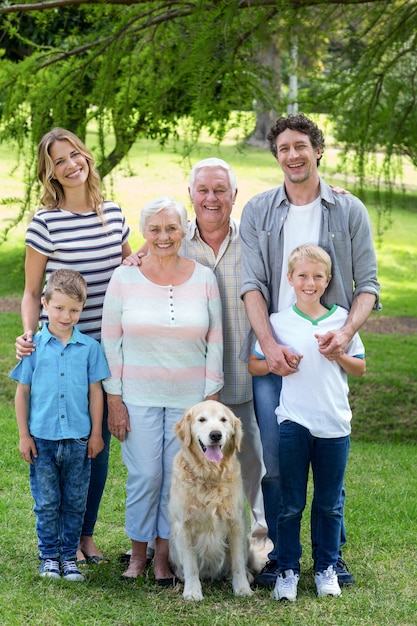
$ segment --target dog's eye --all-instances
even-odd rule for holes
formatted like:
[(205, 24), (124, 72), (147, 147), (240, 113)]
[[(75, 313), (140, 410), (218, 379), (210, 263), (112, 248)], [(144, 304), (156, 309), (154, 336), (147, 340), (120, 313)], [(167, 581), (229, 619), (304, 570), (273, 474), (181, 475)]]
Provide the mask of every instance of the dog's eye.
[(224, 423), (227, 422), (227, 418), (226, 417), (222, 417), (220, 421)]
[(200, 423), (204, 423), (206, 420), (206, 418), (202, 416), (198, 418), (198, 420)]

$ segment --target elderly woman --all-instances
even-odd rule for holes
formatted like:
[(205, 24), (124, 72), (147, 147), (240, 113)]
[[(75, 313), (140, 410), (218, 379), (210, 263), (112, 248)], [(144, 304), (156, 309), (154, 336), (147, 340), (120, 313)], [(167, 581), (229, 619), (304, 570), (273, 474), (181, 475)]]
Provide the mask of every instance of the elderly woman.
[(150, 201), (141, 212), (140, 227), (149, 249), (140, 266), (121, 266), (114, 271), (105, 299), (103, 313), (102, 341), (112, 376), (104, 383), (109, 403), (109, 429), (122, 443), (122, 456), (127, 469), (126, 533), (132, 539), (132, 552), (129, 566), (122, 576), (127, 579), (143, 576), (146, 563), (147, 542), (155, 540), (154, 572), (156, 581), (162, 586), (173, 584), (174, 578), (169, 566), (168, 544), (170, 529), (167, 509), (173, 458), (180, 447), (172, 429), (186, 408), (204, 399), (216, 399), (223, 384), (223, 358), (220, 297), (215, 277), (211, 270), (178, 254), (187, 226), (187, 210), (180, 204), (167, 196)]

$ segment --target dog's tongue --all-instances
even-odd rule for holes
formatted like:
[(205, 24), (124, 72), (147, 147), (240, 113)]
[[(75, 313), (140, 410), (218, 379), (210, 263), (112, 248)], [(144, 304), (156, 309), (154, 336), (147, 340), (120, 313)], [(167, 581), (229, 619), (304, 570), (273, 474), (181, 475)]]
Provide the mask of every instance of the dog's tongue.
[(223, 457), (220, 446), (216, 445), (212, 445), (207, 447), (204, 453), (206, 459), (212, 462), (220, 462)]

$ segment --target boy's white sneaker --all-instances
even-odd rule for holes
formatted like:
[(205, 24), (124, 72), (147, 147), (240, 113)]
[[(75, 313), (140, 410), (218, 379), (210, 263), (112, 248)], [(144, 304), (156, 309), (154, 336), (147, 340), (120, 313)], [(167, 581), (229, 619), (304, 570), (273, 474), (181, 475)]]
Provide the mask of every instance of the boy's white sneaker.
[(60, 565), (58, 560), (54, 559), (43, 559), (40, 566), (40, 576), (55, 579), (61, 578), (60, 571)]
[(297, 587), (299, 579), (299, 574), (295, 573), (292, 569), (287, 569), (284, 573), (280, 573), (277, 578), (274, 589), (273, 594), (276, 600), (286, 600), (294, 602), (297, 597)]
[(78, 569), (74, 560), (64, 560), (62, 564), (63, 574), (64, 579), (71, 581), (84, 582), (85, 578), (81, 572)]
[(338, 581), (336, 572), (333, 566), (331, 564), (327, 569), (322, 572), (315, 573), (315, 582), (317, 590), (318, 597), (331, 596), (341, 596), (341, 590)]

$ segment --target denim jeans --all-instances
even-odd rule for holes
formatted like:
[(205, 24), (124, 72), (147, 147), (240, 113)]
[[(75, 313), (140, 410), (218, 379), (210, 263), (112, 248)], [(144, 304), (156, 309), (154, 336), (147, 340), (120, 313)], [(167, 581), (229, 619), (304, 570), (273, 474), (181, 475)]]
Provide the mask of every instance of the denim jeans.
[(280, 503), (278, 517), (278, 542), (277, 553), (280, 572), (289, 569), (299, 572), (299, 560), (301, 556), (300, 530), (302, 514), (306, 504), (307, 485), (310, 464), (312, 468), (314, 487), (313, 504), (314, 514), (311, 519), (312, 528), (311, 533), (316, 540), (314, 559), (316, 572), (324, 571), (330, 565), (336, 565), (339, 555), (341, 531), (343, 516), (343, 485), (350, 444), (350, 436), (328, 439), (315, 437), (303, 426), (291, 421), (287, 420), (280, 424), (279, 433)]
[(86, 536), (92, 536), (94, 533), (95, 524), (97, 520), (100, 503), (107, 479), (110, 449), (110, 445), (111, 435), (108, 429), (107, 422), (108, 413), (107, 402), (107, 396), (103, 389), (104, 404), (102, 428), (102, 436), (104, 443), (104, 449), (93, 459), (91, 459), (91, 474), (87, 499), (87, 503), (81, 535)]
[(32, 495), (34, 499), (34, 511), (36, 515), (36, 530), (38, 538), (38, 546), (41, 560), (49, 558), (66, 560), (75, 559), (79, 541), (85, 511), (91, 464), (87, 456), (87, 446), (88, 438), (56, 441), (34, 438), (38, 453), (38, 457), (33, 459), (33, 463), (30, 467), (30, 484)]
[[(275, 410), (279, 403), (282, 381), (280, 376), (271, 373), (264, 376), (256, 376), (252, 378), (255, 414), (259, 427), (263, 451), (263, 458), (266, 471), (261, 481), (264, 501), (265, 515), (268, 528), (268, 535), (275, 547), (277, 542), (277, 527), (279, 492), (278, 436), (279, 431)], [(276, 560), (276, 549), (268, 555), (270, 560)]]

